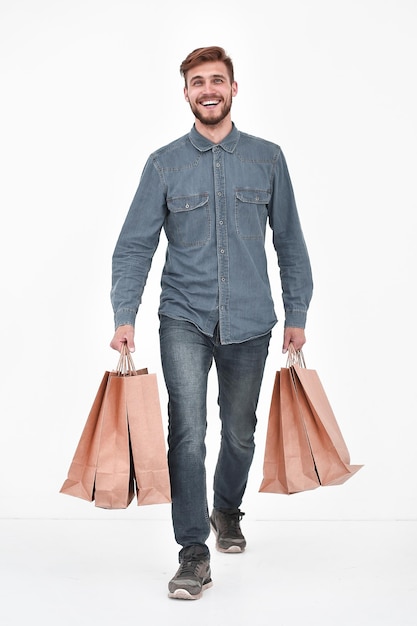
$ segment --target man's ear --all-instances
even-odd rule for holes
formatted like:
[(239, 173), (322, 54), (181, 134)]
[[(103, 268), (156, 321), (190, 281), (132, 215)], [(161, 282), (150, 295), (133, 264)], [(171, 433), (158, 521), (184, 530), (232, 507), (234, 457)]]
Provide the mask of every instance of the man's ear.
[(232, 95), (233, 97), (237, 95), (238, 91), (238, 85), (236, 81), (233, 81), (232, 86)]
[(184, 87), (184, 97), (187, 102), (189, 102), (188, 93), (188, 91), (186, 87)]

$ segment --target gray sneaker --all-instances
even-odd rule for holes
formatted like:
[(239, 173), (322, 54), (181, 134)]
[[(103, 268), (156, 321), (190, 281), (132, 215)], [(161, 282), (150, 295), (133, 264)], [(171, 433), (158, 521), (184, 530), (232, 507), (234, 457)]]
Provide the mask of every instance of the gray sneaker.
[(211, 527), (216, 537), (216, 547), (220, 552), (231, 553), (240, 553), (244, 551), (246, 546), (246, 541), (240, 529), (240, 521), (245, 514), (238, 509), (226, 511), (222, 511), (214, 508), (210, 518)]
[(201, 555), (201, 551), (196, 545), (181, 549), (180, 556), (180, 566), (174, 576), (169, 582), (168, 586), (169, 592), (168, 596), (175, 599), (194, 600), (201, 598), (204, 590), (212, 587), (213, 583), (211, 578), (210, 559), (209, 555), (205, 554)]

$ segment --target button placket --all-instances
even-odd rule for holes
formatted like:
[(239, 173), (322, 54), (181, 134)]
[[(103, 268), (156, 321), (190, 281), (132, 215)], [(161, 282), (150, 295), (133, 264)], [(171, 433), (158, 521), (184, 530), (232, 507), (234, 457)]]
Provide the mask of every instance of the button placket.
[(229, 286), (229, 257), (228, 252), (226, 202), (224, 170), (224, 152), (217, 146), (213, 148), (213, 160), (215, 200), (217, 247), (218, 275), (219, 279), (219, 318), (220, 340), (224, 341), (229, 339), (230, 333), (229, 306), (230, 291)]

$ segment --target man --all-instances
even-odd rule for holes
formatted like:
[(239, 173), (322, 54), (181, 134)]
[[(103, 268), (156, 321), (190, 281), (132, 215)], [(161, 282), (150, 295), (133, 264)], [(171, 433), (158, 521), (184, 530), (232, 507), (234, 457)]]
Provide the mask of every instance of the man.
[[(220, 46), (193, 50), (181, 64), (180, 71), (185, 81), (184, 94), (196, 121), (189, 133), (155, 152), (149, 157), (114, 251), (112, 297), (116, 330), (110, 346), (118, 351), (124, 342), (134, 351), (134, 324), (145, 283), (162, 227), (168, 240), (166, 260), (162, 275), (159, 313), (161, 361), (169, 398), (168, 457), (172, 494), (172, 516), (175, 539), (180, 546), (178, 570), (168, 584), (171, 598), (198, 599), (211, 584), (210, 553), (206, 543), (211, 527), (216, 537), (216, 548), (223, 553), (243, 552), (247, 543), (239, 525), (244, 514), (240, 509), (253, 457), (256, 410), (272, 328), (277, 322), (268, 277), (264, 242), (267, 220), (271, 228), (279, 265), (285, 314), (283, 352), (291, 342), (298, 351), (304, 344), (306, 316), (312, 293), (311, 269), (284, 156), (277, 145), (238, 131), (231, 118), (232, 100), (238, 93), (231, 60)], [(222, 428), (220, 449), (214, 477), (214, 507), (209, 517), (206, 488), (205, 454), (207, 378), (214, 359), (218, 378), (218, 401)]]

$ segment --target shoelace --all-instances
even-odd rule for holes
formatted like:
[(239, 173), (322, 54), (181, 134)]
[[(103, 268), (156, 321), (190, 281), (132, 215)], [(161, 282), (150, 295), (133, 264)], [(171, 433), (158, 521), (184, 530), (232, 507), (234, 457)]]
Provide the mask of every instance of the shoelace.
[(195, 576), (199, 564), (199, 560), (195, 559), (190, 559), (192, 560), (182, 561), (181, 563), (181, 567), (180, 576), (186, 576), (190, 575)]
[(245, 514), (245, 513), (240, 511), (236, 513), (232, 513), (228, 514), (228, 515), (230, 519), (230, 528), (233, 532), (237, 533), (240, 531), (239, 524), (239, 523)]

